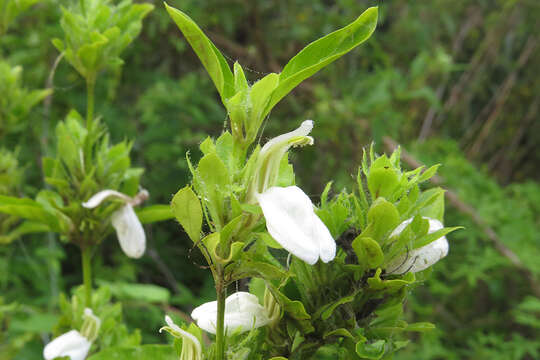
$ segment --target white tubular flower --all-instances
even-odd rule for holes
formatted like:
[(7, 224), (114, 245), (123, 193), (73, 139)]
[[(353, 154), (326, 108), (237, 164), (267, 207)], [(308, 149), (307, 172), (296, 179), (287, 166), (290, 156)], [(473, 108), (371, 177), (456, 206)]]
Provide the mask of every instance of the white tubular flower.
[(177, 338), (182, 338), (182, 348), (180, 358), (180, 360), (202, 360), (202, 348), (200, 343), (198, 339), (192, 334), (182, 329), (174, 323), (170, 317), (166, 315), (165, 320), (168, 326), (162, 327), (159, 331), (160, 333), (164, 330), (168, 332), (172, 335)]
[(279, 175), (280, 162), (291, 146), (298, 146), (311, 145), (315, 142), (312, 137), (307, 135), (311, 132), (313, 125), (313, 120), (306, 120), (295, 130), (290, 132), (276, 137), (270, 140), (263, 146), (258, 155), (257, 162), (257, 167), (253, 181), (250, 185), (249, 193), (250, 195), (249, 200), (254, 200), (255, 194), (264, 192), (268, 188), (274, 185)]
[(334, 259), (336, 254), (336, 244), (328, 229), (315, 213), (313, 205), (308, 196), (299, 188), (295, 186), (287, 187), (273, 187), (256, 196), (264, 215), (268, 232), (285, 249), (302, 260), (311, 265), (315, 264), (319, 258), (326, 263)]
[(83, 203), (83, 207), (92, 209), (100, 205), (105, 200), (110, 197), (115, 197), (123, 201), (125, 205), (111, 215), (111, 221), (112, 225), (115, 229), (121, 248), (128, 257), (135, 258), (139, 258), (145, 253), (146, 239), (143, 227), (133, 209), (133, 206), (137, 205), (149, 196), (145, 189), (134, 198), (113, 190), (103, 190), (92, 196), (88, 201)]
[(91, 346), (91, 342), (77, 331), (76, 330), (72, 330), (66, 333), (65, 333), (54, 339), (46, 345), (43, 351), (43, 356), (45, 360), (52, 360), (59, 357), (68, 357), (72, 360), (85, 360)]
[[(411, 250), (393, 259), (386, 267), (388, 274), (402, 274), (408, 272), (415, 273), (424, 270), (437, 262), (448, 254), (449, 246), (448, 242), (445, 235), (422, 247)], [(425, 217), (423, 218), (429, 220), (429, 227), (428, 234), (438, 231), (444, 227), (440, 221), (435, 219)], [(413, 220), (412, 218), (406, 220), (396, 227), (396, 229), (391, 233), (390, 237), (399, 235)]]
[[(259, 304), (258, 299), (255, 295), (245, 292), (237, 292), (226, 298), (225, 303), (225, 307), (224, 324), (226, 331), (236, 331), (245, 332), (249, 330), (267, 325), (270, 321), (266, 310), (263, 306)], [(213, 301), (204, 304), (194, 309), (191, 316), (200, 328), (212, 334), (216, 334), (217, 318), (217, 301)]]

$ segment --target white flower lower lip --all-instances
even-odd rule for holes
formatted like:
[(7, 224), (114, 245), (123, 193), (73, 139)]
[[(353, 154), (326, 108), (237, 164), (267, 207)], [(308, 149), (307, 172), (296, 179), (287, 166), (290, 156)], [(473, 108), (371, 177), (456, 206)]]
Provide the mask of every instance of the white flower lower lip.
[(137, 204), (143, 199), (149, 196), (145, 189), (137, 197), (132, 198), (122, 193), (109, 189), (101, 191), (94, 195), (87, 201), (82, 204), (85, 208), (94, 208), (98, 206), (109, 197), (114, 197), (123, 201), (125, 205), (111, 215), (111, 221), (112, 225), (115, 229), (121, 248), (128, 257), (135, 258), (139, 258), (144, 254), (146, 245), (146, 237), (143, 227), (133, 209), (133, 206)]
[(264, 215), (268, 232), (278, 243), (295, 256), (312, 265), (320, 258), (324, 263), (333, 260), (336, 254), (336, 244), (328, 229), (315, 213), (311, 200), (301, 189), (295, 186), (287, 187), (273, 187), (256, 196)]
[[(408, 251), (407, 253), (401, 255), (390, 261), (390, 263), (386, 266), (388, 274), (399, 274), (409, 272), (415, 273), (426, 269), (447, 255), (449, 248), (448, 242), (445, 236), (443, 236), (438, 239), (422, 247)], [(429, 228), (428, 233), (432, 233), (441, 229), (445, 226), (438, 220), (425, 217), (423, 218), (429, 220)], [(390, 237), (397, 236), (414, 220), (412, 218), (404, 221), (393, 231)]]
[[(266, 325), (271, 322), (264, 307), (260, 305), (256, 296), (246, 292), (237, 292), (228, 297), (225, 301), (225, 318), (224, 316), (225, 328), (229, 331), (239, 331), (243, 332)], [(212, 334), (216, 334), (217, 312), (217, 301), (213, 301), (204, 304), (194, 309), (191, 316), (200, 328)]]
[(91, 342), (74, 329), (66, 333), (65, 333), (54, 339), (45, 346), (43, 353), (44, 358), (47, 360), (51, 360), (60, 357), (69, 357), (73, 360), (85, 360), (91, 346)]

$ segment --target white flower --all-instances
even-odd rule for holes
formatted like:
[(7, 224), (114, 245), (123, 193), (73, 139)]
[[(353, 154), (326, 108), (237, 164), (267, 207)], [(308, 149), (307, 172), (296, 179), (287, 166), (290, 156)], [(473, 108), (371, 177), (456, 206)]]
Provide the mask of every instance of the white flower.
[(336, 252), (336, 244), (328, 229), (315, 213), (313, 205), (308, 196), (299, 188), (295, 186), (287, 187), (273, 187), (256, 196), (264, 215), (268, 232), (278, 243), (291, 253), (311, 265), (315, 264), (319, 258), (326, 263), (334, 259)]
[(134, 198), (113, 190), (103, 190), (94, 195), (86, 202), (81, 205), (87, 208), (94, 208), (100, 205), (106, 199), (110, 197), (115, 197), (120, 199), (126, 204), (112, 214), (111, 219), (112, 225), (115, 229), (121, 248), (128, 257), (135, 258), (140, 258), (145, 251), (146, 241), (144, 230), (138, 218), (133, 209), (133, 206), (137, 205), (143, 200), (148, 197), (148, 193), (144, 189)]
[(264, 192), (268, 188), (274, 186), (279, 174), (280, 164), (283, 157), (292, 146), (297, 146), (312, 145), (314, 141), (312, 137), (307, 135), (311, 132), (313, 125), (313, 120), (306, 120), (295, 130), (271, 139), (263, 146), (258, 155), (255, 175), (249, 189), (248, 201), (254, 201), (255, 194)]
[(77, 331), (76, 330), (72, 330), (66, 333), (65, 333), (54, 339), (46, 345), (43, 351), (43, 355), (46, 360), (51, 360), (60, 357), (70, 357), (71, 360), (85, 360), (91, 346), (91, 342)]
[(165, 320), (168, 326), (163, 327), (159, 330), (160, 334), (163, 330), (167, 331), (172, 335), (178, 338), (182, 338), (183, 340), (181, 353), (180, 360), (202, 360), (202, 348), (200, 343), (198, 339), (192, 334), (182, 329), (174, 323), (170, 317), (166, 315)]
[[(244, 332), (256, 328), (267, 325), (270, 321), (266, 310), (263, 306), (259, 304), (258, 299), (255, 295), (245, 292), (237, 292), (226, 298), (225, 303), (224, 328), (229, 331), (237, 331)], [(194, 309), (191, 316), (200, 328), (212, 334), (216, 334), (217, 314), (217, 301), (213, 301), (204, 304)]]
[[(445, 235), (422, 247), (411, 250), (393, 259), (386, 267), (387, 273), (394, 274), (401, 274), (407, 272), (415, 273), (426, 269), (447, 255), (449, 249), (449, 245)], [(429, 220), (429, 227), (428, 234), (438, 231), (444, 227), (442, 223), (438, 220), (425, 217), (423, 218)], [(390, 237), (398, 236), (413, 220), (412, 218), (406, 220), (396, 227), (396, 229), (391, 233)]]

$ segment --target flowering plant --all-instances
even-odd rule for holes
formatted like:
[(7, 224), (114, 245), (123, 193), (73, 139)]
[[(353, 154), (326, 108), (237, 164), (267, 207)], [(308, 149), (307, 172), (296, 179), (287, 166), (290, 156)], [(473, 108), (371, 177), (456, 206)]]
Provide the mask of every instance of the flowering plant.
[[(110, 145), (107, 129), (94, 114), (94, 89), (101, 70), (118, 71), (122, 64), (121, 52), (139, 32), (142, 20), (153, 6), (125, 1), (116, 6), (105, 0), (83, 0), (71, 8), (62, 10), (63, 40), (55, 39), (53, 44), (85, 80), (87, 88), (86, 120), (74, 109), (56, 126), (57, 156), (42, 158), (46, 187), (33, 199), (0, 195), (0, 212), (25, 219), (28, 232), (53, 232), (80, 249), (84, 285), (76, 289), (71, 299), (61, 296), (62, 315), (55, 329), (56, 336), (43, 348), (44, 359), (67, 357), (73, 360), (122, 358), (171, 359), (178, 355), (181, 360), (226, 359), (262, 360), (307, 359), (322, 355), (337, 359), (385, 359), (407, 344), (406, 332), (432, 330), (432, 323), (407, 323), (402, 316), (407, 293), (416, 286), (427, 270), (448, 253), (449, 245), (445, 235), (458, 228), (443, 226), (444, 192), (441, 188), (423, 189), (422, 184), (436, 173), (437, 166), (406, 171), (401, 168), (399, 149), (389, 156), (375, 154), (373, 148), (365, 150), (352, 191), (333, 191), (330, 181), (320, 196), (310, 197), (297, 185), (295, 172), (288, 155), (292, 148), (315, 145), (317, 127), (312, 119), (295, 124), (261, 145), (262, 125), (276, 105), (301, 82), (366, 41), (376, 29), (378, 8), (369, 8), (352, 23), (309, 44), (287, 63), (280, 74), (271, 73), (251, 84), (238, 61), (231, 68), (224, 56), (190, 17), (165, 3), (165, 8), (196, 53), (209, 74), (228, 113), (229, 125), (218, 138), (207, 137), (199, 146), (202, 156), (195, 164), (187, 154), (186, 160), (193, 179), (173, 195), (170, 206), (157, 205), (135, 211), (150, 195), (139, 186), (143, 170), (130, 166), (131, 141)], [(139, 259), (146, 250), (146, 236), (142, 224), (174, 217), (205, 259), (215, 284), (216, 300), (195, 307), (189, 320), (179, 326), (166, 314), (163, 330), (174, 336), (174, 346), (141, 345), (139, 332), (129, 333), (123, 323), (120, 305), (112, 303), (109, 287), (93, 288), (91, 258), (99, 253), (99, 245), (114, 228), (122, 251), (130, 258)]]

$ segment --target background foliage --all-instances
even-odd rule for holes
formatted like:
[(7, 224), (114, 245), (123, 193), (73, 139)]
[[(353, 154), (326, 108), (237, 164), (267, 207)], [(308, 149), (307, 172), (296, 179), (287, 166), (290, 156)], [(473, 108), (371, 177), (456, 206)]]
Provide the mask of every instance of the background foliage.
[[(432, 321), (439, 328), (418, 338), (396, 359), (532, 359), (540, 357), (540, 297), (540, 225), (539, 146), (540, 54), (538, 43), (540, 5), (537, 1), (485, 0), (476, 2), (436, 0), (428, 2), (393, 1), (380, 3), (380, 24), (370, 41), (309, 80), (275, 108), (265, 122), (265, 139), (295, 127), (303, 118), (315, 119), (315, 146), (293, 154), (299, 184), (316, 198), (329, 180), (336, 179), (335, 189), (354, 186), (353, 178), (364, 147), (373, 139), (379, 152), (390, 149), (393, 139), (409, 151), (409, 160), (432, 165), (441, 162), (440, 179), (458, 201), (447, 201), (446, 224), (464, 224), (467, 229), (450, 235), (450, 256), (436, 265), (424, 287), (417, 288), (408, 308), (410, 321)], [(133, 139), (133, 166), (146, 168), (141, 184), (150, 191), (152, 203), (166, 203), (188, 179), (185, 151), (199, 157), (197, 148), (207, 132), (219, 136), (227, 116), (208, 76), (158, 0), (154, 2), (156, 8), (144, 21), (141, 35), (124, 51), (125, 66), (106, 69), (96, 93), (96, 112), (111, 130), (113, 143)], [(56, 153), (51, 137), (57, 122), (65, 117), (73, 103), (81, 113), (85, 106), (85, 83), (64, 59), (56, 63), (58, 52), (50, 40), (62, 36), (60, 5), (69, 1), (14, 1), (21, 5), (0, 15), (0, 145), (4, 154), (0, 169), (0, 194), (33, 196), (42, 185), (39, 157)], [(192, 16), (231, 61), (237, 60), (250, 69), (246, 76), (252, 82), (273, 71), (278, 72), (286, 61), (307, 43), (350, 22), (374, 1), (305, 1), (186, 0), (169, 2)], [(105, 242), (95, 270), (98, 283), (110, 286), (110, 295), (122, 302), (124, 317), (131, 330), (140, 328), (143, 344), (167, 341), (155, 331), (161, 326), (164, 310), (183, 317), (195, 306), (214, 298), (213, 286), (205, 271), (192, 265), (204, 263), (190, 248), (191, 242), (173, 221), (147, 227), (149, 247), (142, 260), (126, 259), (113, 238)], [(48, 333), (60, 316), (59, 293), (70, 293), (81, 277), (77, 248), (63, 247), (55, 236), (28, 236), (0, 240), (12, 244), (0, 246), (0, 359), (38, 358)], [(30, 99), (19, 102), (34, 105), (7, 111), (3, 103), (7, 95)], [(0, 218), (1, 227), (11, 228), (10, 219)], [(1, 0), (1, 9), (11, 1)]]

